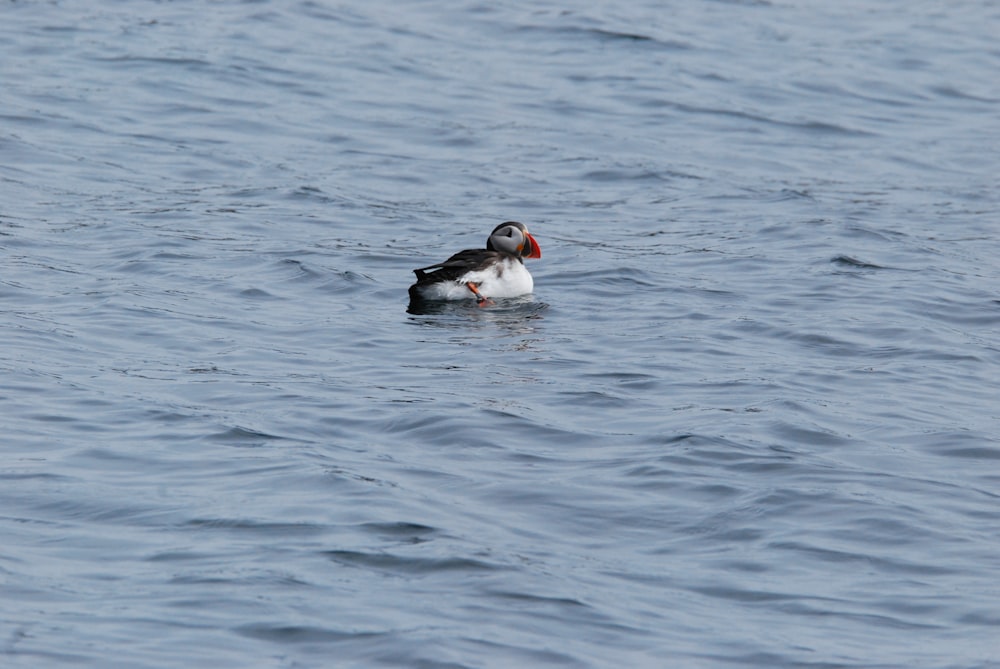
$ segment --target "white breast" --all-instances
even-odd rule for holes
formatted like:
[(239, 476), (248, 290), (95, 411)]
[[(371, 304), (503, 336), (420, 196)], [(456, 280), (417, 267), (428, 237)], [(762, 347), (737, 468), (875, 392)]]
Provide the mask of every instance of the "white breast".
[(504, 259), (481, 270), (467, 272), (459, 281), (447, 281), (427, 285), (420, 289), (425, 299), (440, 300), (458, 300), (475, 299), (466, 284), (475, 283), (483, 295), (490, 298), (504, 298), (515, 297), (531, 293), (533, 289), (533, 279), (523, 263), (515, 259)]
[(515, 297), (531, 293), (533, 289), (533, 279), (523, 263), (513, 259), (505, 259), (498, 263), (480, 271), (468, 273), (464, 278), (468, 282), (476, 282), (482, 294), (488, 297), (499, 298)]

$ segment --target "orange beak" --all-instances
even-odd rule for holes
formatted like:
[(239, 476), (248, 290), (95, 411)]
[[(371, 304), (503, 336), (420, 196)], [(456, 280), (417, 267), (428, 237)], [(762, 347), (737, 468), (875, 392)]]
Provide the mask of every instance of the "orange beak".
[(530, 253), (523, 255), (523, 249), (522, 252), (523, 257), (530, 258), (541, 258), (541, 250), (539, 245), (533, 236), (525, 230), (524, 234), (530, 245)]

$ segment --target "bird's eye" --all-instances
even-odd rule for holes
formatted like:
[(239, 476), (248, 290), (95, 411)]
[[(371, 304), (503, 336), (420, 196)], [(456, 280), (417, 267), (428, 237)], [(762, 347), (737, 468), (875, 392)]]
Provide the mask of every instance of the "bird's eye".
[(507, 231), (507, 235), (508, 237), (512, 237), (513, 235), (513, 230), (512, 228), (508, 228)]

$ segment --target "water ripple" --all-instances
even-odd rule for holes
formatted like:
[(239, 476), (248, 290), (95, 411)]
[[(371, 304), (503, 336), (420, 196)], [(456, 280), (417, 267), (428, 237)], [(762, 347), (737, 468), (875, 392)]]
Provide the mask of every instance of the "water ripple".
[[(13, 666), (264, 666), (528, 667), (987, 667), (996, 661), (998, 422), (997, 160), (996, 13), (983, 3), (906, 5), (742, 1), (554, 7), (525, 3), (111, 3), (6, 3), (0, 29), (3, 83), (0, 245), (7, 259), (0, 281), (0, 507), (0, 654)], [(408, 306), (406, 288), (421, 260), (477, 245), (497, 221), (526, 221), (546, 251), (532, 266), (536, 294), (479, 308), (473, 302)]]

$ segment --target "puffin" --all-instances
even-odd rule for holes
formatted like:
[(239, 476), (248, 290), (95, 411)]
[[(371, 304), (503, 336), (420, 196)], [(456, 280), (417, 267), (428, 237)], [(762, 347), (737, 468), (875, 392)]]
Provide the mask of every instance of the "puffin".
[(442, 262), (414, 270), (417, 280), (408, 290), (412, 301), (475, 299), (478, 306), (482, 307), (494, 304), (491, 298), (515, 297), (531, 293), (533, 289), (533, 279), (523, 263), (524, 258), (541, 258), (541, 248), (522, 222), (508, 221), (497, 226), (488, 237), (485, 249), (468, 249), (460, 251)]

